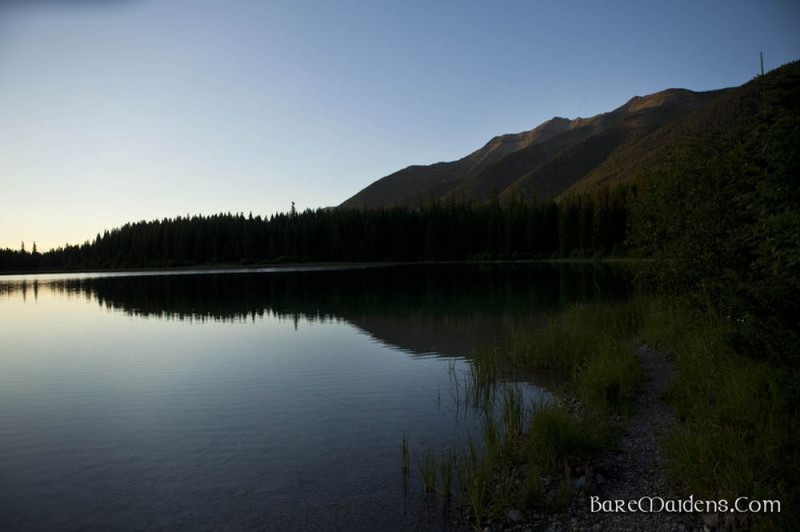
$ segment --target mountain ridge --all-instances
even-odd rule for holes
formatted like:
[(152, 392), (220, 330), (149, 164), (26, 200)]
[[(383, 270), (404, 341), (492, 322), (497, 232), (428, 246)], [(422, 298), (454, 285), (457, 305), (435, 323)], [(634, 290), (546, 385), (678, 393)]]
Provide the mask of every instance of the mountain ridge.
[(480, 204), (495, 199), (505, 203), (520, 197), (539, 200), (555, 198), (571, 189), (614, 155), (663, 127), (678, 120), (687, 114), (704, 107), (731, 89), (698, 92), (679, 88), (670, 88), (649, 95), (633, 97), (615, 109), (589, 117), (567, 118), (555, 116), (530, 130), (494, 136), (481, 147), (458, 160), (427, 165), (411, 165), (377, 180), (343, 202), (341, 208), (379, 208), (397, 206), (416, 208), (434, 201)]

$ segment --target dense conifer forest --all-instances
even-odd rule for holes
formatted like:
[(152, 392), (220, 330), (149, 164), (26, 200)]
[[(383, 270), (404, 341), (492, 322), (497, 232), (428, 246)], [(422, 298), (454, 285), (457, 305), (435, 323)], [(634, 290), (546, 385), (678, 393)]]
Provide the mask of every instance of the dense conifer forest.
[(279, 262), (336, 261), (392, 261), (537, 258), (602, 255), (620, 252), (624, 245), (629, 207), (636, 189), (626, 186), (618, 186), (575, 197), (561, 203), (549, 202), (538, 205), (520, 199), (504, 206), (496, 202), (480, 206), (430, 203), (418, 209), (396, 208), (370, 210), (340, 209), (295, 210), (266, 217), (240, 214), (222, 214), (211, 216), (191, 216), (133, 223), (97, 235), (93, 241), (41, 253), (23, 250), (0, 250), (0, 269), (7, 271), (31, 271), (191, 266), (221, 264), (258, 264)]

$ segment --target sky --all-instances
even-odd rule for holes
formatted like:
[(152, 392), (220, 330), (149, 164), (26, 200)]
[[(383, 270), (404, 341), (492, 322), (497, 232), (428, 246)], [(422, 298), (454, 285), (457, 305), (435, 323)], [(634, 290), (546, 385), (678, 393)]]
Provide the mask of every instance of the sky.
[(553, 116), (586, 117), (618, 107), (632, 97), (674, 87), (703, 90), (741, 85), (759, 72), (759, 52), (763, 51), (767, 70), (800, 58), (800, 2), (789, 0), (596, 1), (350, 0), (0, 0), (0, 247), (38, 246), (39, 250), (93, 239), (98, 232), (130, 222), (190, 214), (240, 212), (264, 215), (289, 209), (293, 200), (299, 209), (335, 206), (380, 177), (407, 166), (459, 159), (497, 135), (528, 130)]

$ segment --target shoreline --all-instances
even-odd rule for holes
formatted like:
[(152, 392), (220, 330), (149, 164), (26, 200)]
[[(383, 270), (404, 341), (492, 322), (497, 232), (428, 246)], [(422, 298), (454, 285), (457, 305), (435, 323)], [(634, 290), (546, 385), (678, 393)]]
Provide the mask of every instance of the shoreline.
[(245, 265), (236, 263), (215, 263), (181, 266), (69, 269), (20, 270), (0, 271), (0, 278), (7, 276), (31, 275), (72, 274), (131, 273), (188, 273), (209, 271), (215, 273), (221, 273), (245, 271), (258, 271), (266, 269), (302, 271), (352, 269), (401, 266), (460, 264), (608, 264), (633, 264), (653, 262), (649, 259), (616, 257), (605, 258), (568, 258), (546, 259), (506, 259), (486, 260), (482, 259), (405, 261), (327, 262), (289, 262), (257, 263)]

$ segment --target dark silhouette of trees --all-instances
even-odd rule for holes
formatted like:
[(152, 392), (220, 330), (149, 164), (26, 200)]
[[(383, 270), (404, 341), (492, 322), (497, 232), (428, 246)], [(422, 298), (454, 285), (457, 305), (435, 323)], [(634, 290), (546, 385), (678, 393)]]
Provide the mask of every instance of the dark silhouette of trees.
[(79, 245), (65, 246), (45, 253), (5, 250), (0, 251), (0, 271), (15, 271), (174, 267), (215, 264), (260, 264), (282, 262), (396, 261), (543, 258), (580, 255), (587, 256), (619, 250), (625, 241), (630, 197), (627, 186), (622, 189), (603, 189), (596, 193), (567, 199), (559, 204), (551, 201), (537, 205), (519, 196), (504, 206), (495, 201), (479, 206), (434, 201), (416, 210), (398, 207), (372, 210), (320, 209), (298, 212), (293, 205), (289, 213), (277, 213), (267, 217), (231, 213), (208, 216), (197, 215), (131, 223), (99, 234), (92, 241)]
[(736, 324), (735, 342), (743, 353), (757, 353), (780, 364), (800, 365), (800, 234), (800, 112), (800, 62), (796, 62), (758, 78), (691, 119), (704, 127), (694, 127), (674, 149), (664, 154), (642, 178), (634, 210), (632, 239), (643, 254), (652, 257), (650, 283), (665, 291), (698, 299), (703, 307), (712, 302), (716, 312)]

